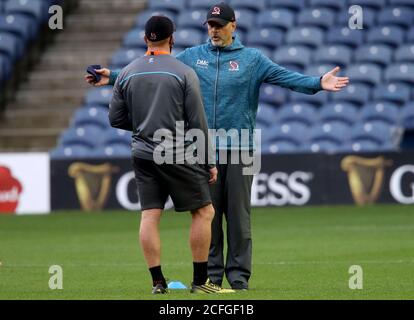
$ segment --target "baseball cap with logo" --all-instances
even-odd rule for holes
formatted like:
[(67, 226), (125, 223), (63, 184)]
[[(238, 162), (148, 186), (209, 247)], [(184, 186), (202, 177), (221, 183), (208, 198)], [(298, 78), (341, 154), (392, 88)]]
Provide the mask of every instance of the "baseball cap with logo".
[(203, 23), (205, 24), (211, 21), (220, 24), (221, 26), (225, 26), (226, 25), (230, 22), (235, 22), (236, 20), (235, 13), (233, 9), (227, 4), (223, 2), (222, 3), (212, 6), (209, 10), (207, 14), (207, 20)]
[(166, 39), (174, 33), (175, 29), (174, 23), (166, 16), (153, 16), (146, 22), (145, 29), (145, 34), (148, 40), (154, 42), (160, 41)]

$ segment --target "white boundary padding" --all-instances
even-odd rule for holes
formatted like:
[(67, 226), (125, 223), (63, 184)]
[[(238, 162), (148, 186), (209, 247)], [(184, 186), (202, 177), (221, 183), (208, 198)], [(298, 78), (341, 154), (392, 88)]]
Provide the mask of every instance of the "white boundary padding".
[[(13, 201), (17, 200), (17, 207), (15, 211), (16, 214), (43, 214), (50, 213), (51, 206), (50, 193), (50, 159), (48, 153), (6, 153), (0, 155), (0, 167), (4, 167), (10, 170), (11, 176), (4, 176), (4, 172), (8, 170), (3, 170), (3, 177), (0, 177), (3, 181), (0, 180), (0, 215), (1, 213), (1, 205), (8, 201)], [(21, 192), (16, 198), (16, 192), (18, 183), (22, 188)], [(15, 187), (5, 188), (5, 185), (11, 185)]]

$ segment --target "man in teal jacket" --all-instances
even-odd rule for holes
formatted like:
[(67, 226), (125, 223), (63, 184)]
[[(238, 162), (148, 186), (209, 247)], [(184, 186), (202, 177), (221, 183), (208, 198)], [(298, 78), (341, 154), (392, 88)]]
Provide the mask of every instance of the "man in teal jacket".
[[(287, 70), (273, 62), (256, 49), (244, 47), (237, 36), (232, 36), (237, 27), (234, 10), (224, 2), (214, 6), (208, 11), (207, 18), (209, 41), (205, 44), (187, 49), (177, 55), (178, 59), (194, 69), (199, 77), (205, 110), (210, 129), (224, 129), (228, 134), (222, 139), (218, 139), (216, 147), (219, 151), (232, 152), (250, 152), (254, 149), (253, 134), (256, 122), (260, 87), (262, 83), (269, 83), (307, 94), (314, 94), (321, 90), (339, 91), (349, 83), (348, 77), (337, 77), (338, 67), (320, 77), (312, 77)], [(251, 274), (252, 245), (250, 220), (252, 175), (242, 174), (247, 165), (240, 163), (223, 164), (219, 157), (217, 164), (219, 173), (217, 182), (211, 189), (213, 204), (216, 211), (212, 226), (212, 240), (208, 264), (209, 277), (216, 285), (221, 285), (225, 273), (232, 289), (248, 289), (248, 284)], [(103, 69), (98, 71), (102, 76), (100, 83), (93, 83), (91, 77), (86, 77), (88, 82), (97, 86), (114, 84), (119, 72)], [(224, 263), (223, 248), (223, 213), (227, 222), (227, 257)], [(234, 137), (242, 137), (241, 129), (249, 130), (249, 140), (243, 139), (234, 145)]]

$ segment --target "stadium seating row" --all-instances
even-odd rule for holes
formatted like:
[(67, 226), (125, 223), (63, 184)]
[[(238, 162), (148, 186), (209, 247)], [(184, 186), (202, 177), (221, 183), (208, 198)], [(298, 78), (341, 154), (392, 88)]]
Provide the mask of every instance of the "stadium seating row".
[(26, 50), (38, 35), (41, 25), (47, 22), (49, 15), (48, 9), (50, 5), (62, 3), (64, 0), (0, 0), (0, 84), (10, 78), (14, 64), (22, 58)]
[[(257, 48), (275, 62), (292, 70), (318, 77), (338, 65), (343, 68), (342, 73), (350, 77), (352, 83), (345, 90), (334, 94), (323, 92), (313, 95), (305, 95), (270, 85), (262, 85), (256, 127), (262, 130), (262, 153), (299, 152), (360, 152), (397, 150), (403, 128), (414, 128), (414, 76), (414, 2), (410, 0), (345, 0), (341, 1), (319, 0), (228, 0), (236, 9), (238, 24), (237, 34), (246, 46)], [(151, 0), (147, 10), (138, 15), (133, 29), (125, 35), (121, 49), (114, 54), (111, 60), (111, 68), (121, 68), (145, 53), (143, 26), (152, 14), (164, 14), (171, 17), (177, 25), (173, 55), (187, 47), (197, 45), (207, 40), (204, 23), (206, 9), (218, 1), (212, 0)], [(58, 147), (54, 152), (64, 157), (73, 156), (78, 152), (108, 156), (116, 154), (129, 155), (129, 143), (107, 142), (108, 136), (118, 136), (120, 131), (109, 128), (107, 117), (107, 107), (112, 95), (111, 87), (90, 90), (85, 99), (85, 107), (81, 108), (73, 118), (72, 125), (62, 136)], [(84, 146), (64, 138), (91, 126), (100, 132), (101, 139), (94, 139)], [(353, 30), (348, 27), (350, 5), (360, 5), (363, 9), (363, 30)]]
[[(388, 5), (396, 5), (414, 7), (413, 1), (407, 0), (340, 0), (336, 1), (326, 0), (297, 0), (293, 1), (289, 0), (257, 0), (253, 1), (239, 0), (227, 0), (226, 2), (237, 8), (247, 9), (258, 12), (267, 8), (286, 8), (297, 12), (301, 12), (308, 7), (321, 7), (339, 10), (352, 5), (359, 5), (365, 8), (376, 9), (376, 10), (381, 9)], [(166, 9), (177, 13), (188, 8), (205, 10), (218, 2), (214, 0), (152, 0), (148, 2), (151, 9)]]

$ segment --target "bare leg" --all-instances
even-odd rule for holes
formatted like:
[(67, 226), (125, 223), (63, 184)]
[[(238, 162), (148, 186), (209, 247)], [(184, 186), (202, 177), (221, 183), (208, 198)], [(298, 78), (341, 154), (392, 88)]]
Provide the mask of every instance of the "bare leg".
[(190, 245), (192, 253), (193, 258), (193, 262), (207, 262), (208, 258), (209, 250), (211, 242), (211, 226), (212, 220), (214, 216), (214, 209), (211, 204), (202, 208), (192, 211), (192, 222), (190, 232)]
[(146, 261), (149, 269), (150, 268), (160, 265), (161, 255), (161, 244), (159, 230), (159, 224), (162, 211), (161, 209), (151, 209), (149, 210), (145, 210), (142, 212), (139, 235), (141, 247)]

